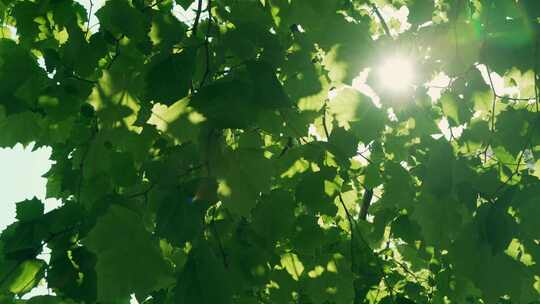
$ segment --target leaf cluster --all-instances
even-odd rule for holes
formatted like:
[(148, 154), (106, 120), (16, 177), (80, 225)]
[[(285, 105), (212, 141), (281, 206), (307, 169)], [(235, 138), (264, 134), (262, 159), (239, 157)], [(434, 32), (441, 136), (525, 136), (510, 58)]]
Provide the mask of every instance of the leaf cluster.
[[(292, 303), (296, 304), (405, 303), (538, 303), (540, 297), (540, 163), (539, 68), (540, 2), (533, 0), (508, 1), (490, 0), (318, 0), (108, 0), (98, 10), (91, 0), (88, 10), (74, 0), (1, 0), (2, 32), (0, 43), (0, 148), (21, 143), (52, 147), (53, 166), (47, 174), (47, 197), (62, 199), (62, 207), (46, 213), (38, 198), (17, 203), (17, 220), (0, 234), (0, 303), (40, 304), (57, 303), (129, 303), (131, 297), (145, 304), (193, 303), (204, 304)], [(396, 53), (410, 55), (418, 71), (412, 89), (398, 94), (380, 86), (374, 71), (382, 60)], [(22, 297), (39, 284), (46, 284), (51, 294), (27, 299)], [(397, 9), (408, 12), (408, 26), (387, 14)], [(440, 73), (448, 76), (448, 83), (437, 87), (429, 81)], [(95, 14), (99, 24), (89, 24)], [(363, 90), (367, 84), (376, 95)]]

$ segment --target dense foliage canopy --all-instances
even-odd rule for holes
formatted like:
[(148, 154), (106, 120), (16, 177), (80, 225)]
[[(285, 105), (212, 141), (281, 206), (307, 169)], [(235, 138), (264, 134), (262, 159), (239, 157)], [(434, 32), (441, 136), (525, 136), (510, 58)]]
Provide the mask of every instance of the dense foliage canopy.
[[(17, 203), (17, 220), (0, 235), (0, 303), (127, 303), (134, 297), (141, 303), (237, 304), (260, 303), (538, 303), (540, 296), (540, 143), (538, 83), (540, 0), (392, 0), (110, 0), (98, 9), (91, 1), (88, 9), (71, 0), (1, 0), (0, 79), (0, 148), (21, 143), (52, 147), (54, 164), (47, 174), (47, 196), (62, 199), (62, 206), (46, 214), (40, 199)], [(416, 71), (411, 83), (399, 91), (382, 85), (376, 71), (380, 63), (393, 56), (407, 57)], [(51, 295), (23, 297), (39, 283), (46, 282)], [(182, 20), (172, 13), (183, 8), (193, 13)], [(45, 248), (50, 253), (45, 260), (40, 254)], [(88, 21), (96, 15), (98, 24)]]

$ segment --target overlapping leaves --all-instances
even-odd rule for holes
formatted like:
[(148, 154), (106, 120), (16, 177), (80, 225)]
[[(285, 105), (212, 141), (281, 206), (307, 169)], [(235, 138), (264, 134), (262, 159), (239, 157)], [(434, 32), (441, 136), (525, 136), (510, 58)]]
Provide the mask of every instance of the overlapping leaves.
[[(18, 143), (52, 146), (54, 165), (47, 174), (47, 196), (63, 199), (63, 207), (45, 214), (42, 202), (36, 199), (17, 203), (17, 220), (0, 235), (0, 303), (126, 303), (132, 297), (143, 303), (532, 303), (540, 298), (538, 241), (540, 128), (538, 114), (538, 5), (533, 0), (509, 1), (314, 1), (300, 0), (232, 1), (110, 0), (89, 12), (72, 0), (52, 1), (13, 0), (0, 2), (3, 35), (0, 41), (0, 147), (10, 147)], [(381, 88), (374, 76), (377, 62), (388, 54), (402, 51), (414, 58), (417, 69), (415, 88), (398, 96)], [(405, 4), (411, 29), (397, 37), (394, 18), (387, 24), (385, 14)], [(451, 78), (438, 97), (429, 97), (423, 83), (442, 73)], [(43, 280), (55, 295), (20, 298)], [(37, 257), (47, 246), (51, 259)], [(88, 22), (94, 12), (100, 29)], [(179, 20), (180, 6), (191, 13)], [(17, 29), (16, 36), (9, 34), (9, 26)], [(376, 91), (365, 90), (366, 82)]]

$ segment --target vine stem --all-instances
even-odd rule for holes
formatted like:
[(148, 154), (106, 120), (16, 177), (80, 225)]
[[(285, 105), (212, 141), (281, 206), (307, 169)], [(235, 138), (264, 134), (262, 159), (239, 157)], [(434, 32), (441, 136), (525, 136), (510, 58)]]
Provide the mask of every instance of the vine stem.
[(538, 83), (540, 80), (538, 74), (538, 66), (539, 46), (539, 42), (538, 37), (535, 42), (535, 46), (534, 57), (535, 58), (534, 65), (534, 83), (535, 103), (536, 113), (540, 112), (539, 111), (539, 92)]
[[(367, 211), (370, 205), (373, 195), (373, 189), (368, 188), (364, 186), (365, 190), (360, 211), (360, 218), (366, 221), (367, 215)], [(326, 119), (327, 99), (325, 102), (323, 109), (323, 115), (322, 119), (324, 132), (328, 141), (330, 134), (327, 126)], [(340, 193), (340, 200), (342, 204), (345, 209), (351, 225), (352, 227), (352, 223), (350, 220), (350, 215), (344, 204)], [(364, 156), (360, 153), (359, 155), (364, 159), (370, 163), (372, 163), (372, 161)]]
[(120, 41), (126, 36), (122, 34), (117, 40), (116, 38), (115, 48), (115, 52), (113, 56), (110, 56), (110, 60), (105, 69), (108, 70), (110, 69), (118, 57), (119, 56), (120, 46)]
[(488, 76), (488, 81), (489, 79), (491, 89), (493, 94), (492, 107), (492, 111), (490, 119), (491, 128), (491, 132), (494, 132), (495, 128), (495, 110), (497, 98), (497, 93), (496, 93), (494, 85), (491, 74), (491, 70), (487, 64), (486, 65), (486, 69)]
[(527, 148), (530, 144), (539, 121), (540, 121), (538, 117), (536, 121), (535, 121), (533, 127), (528, 130), (527, 139), (521, 150), (521, 152), (517, 160), (516, 168), (508, 178), (503, 183), (503, 184), (498, 187), (493, 194), (493, 196), (497, 195), (504, 187), (508, 186), (508, 184), (512, 179), (513, 177), (519, 173), (519, 171), (525, 152)]
[[(354, 221), (346, 205), (340, 192), (338, 192), (338, 197), (341, 204), (345, 212), (349, 225), (349, 227), (351, 235), (350, 252), (351, 258), (351, 270), (354, 274), (355, 258), (354, 260), (355, 255), (354, 250)], [(326, 121), (326, 117), (327, 103), (328, 99), (326, 99), (323, 108), (323, 115), (322, 119), (323, 127), (327, 140), (329, 139), (330, 135), (327, 125)]]
[(87, 22), (86, 26), (85, 35), (84, 33), (85, 38), (88, 38), (88, 34), (90, 30), (90, 21), (92, 14), (92, 12), (94, 4), (92, 0), (90, 0), (89, 3), (89, 8), (87, 16)]
[(392, 37), (392, 36), (389, 28), (385, 20), (376, 4), (372, 2), (369, 3), (369, 4), (377, 16), (380, 21), (387, 36), (389, 36), (391, 39)]
[[(208, 23), (207, 30), (205, 36), (204, 48), (205, 50), (205, 71), (202, 78), (199, 88), (203, 87), (210, 73), (210, 56), (209, 39), (212, 22), (211, 1), (212, 0), (208, 0), (207, 6), (208, 16)], [(201, 1), (199, 1), (200, 5)]]
[(204, 0), (198, 0), (196, 14), (192, 29), (193, 36), (196, 36), (200, 19), (201, 18), (202, 10), (202, 1)]

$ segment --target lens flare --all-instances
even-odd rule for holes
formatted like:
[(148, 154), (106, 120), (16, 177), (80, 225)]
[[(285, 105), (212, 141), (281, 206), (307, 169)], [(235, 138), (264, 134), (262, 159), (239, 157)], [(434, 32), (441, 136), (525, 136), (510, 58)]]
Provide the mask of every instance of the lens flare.
[(392, 91), (397, 92), (401, 92), (411, 88), (414, 78), (414, 68), (412, 62), (406, 58), (398, 56), (395, 57), (387, 58), (383, 63), (377, 70), (378, 76), (381, 83), (384, 87)]

